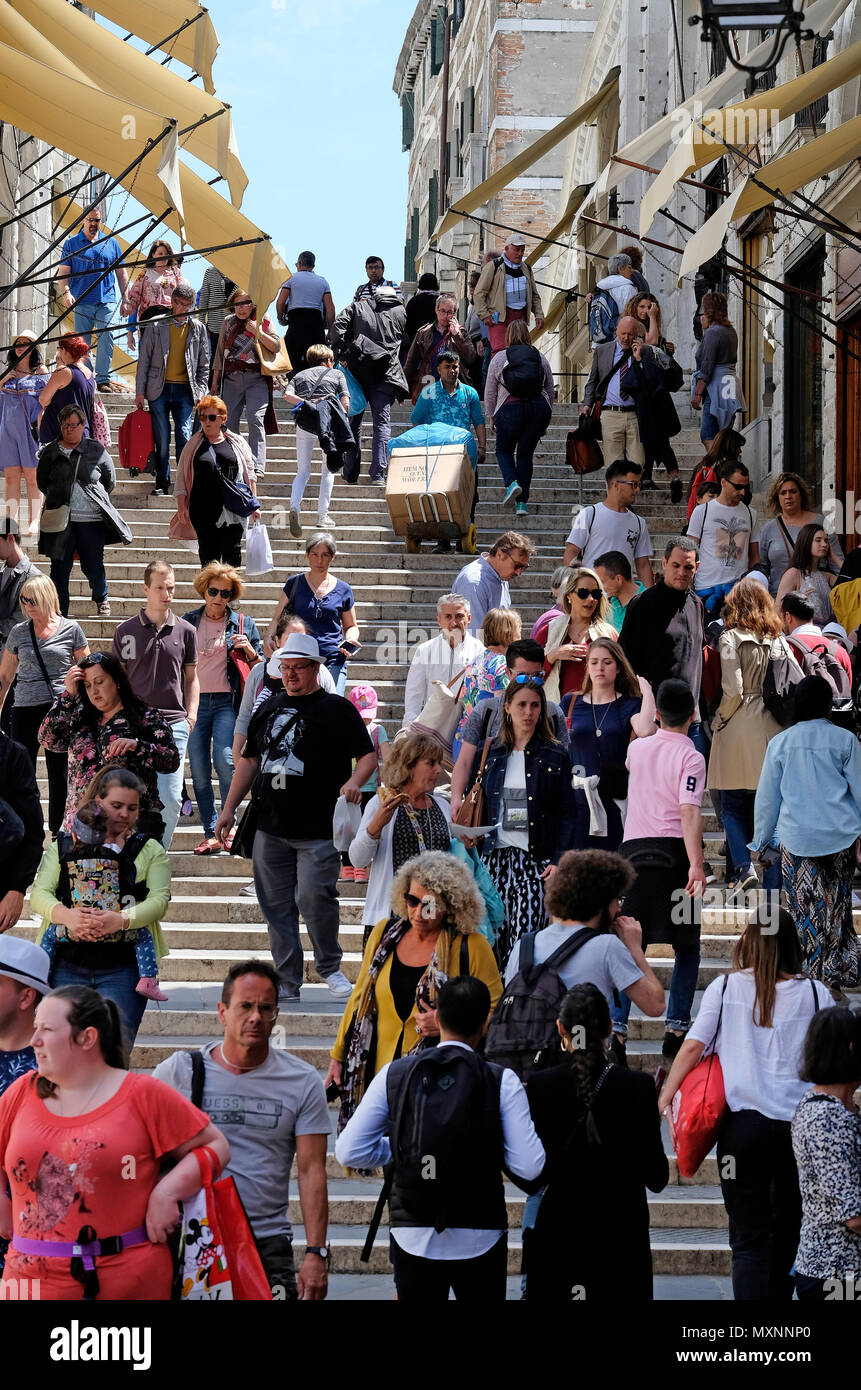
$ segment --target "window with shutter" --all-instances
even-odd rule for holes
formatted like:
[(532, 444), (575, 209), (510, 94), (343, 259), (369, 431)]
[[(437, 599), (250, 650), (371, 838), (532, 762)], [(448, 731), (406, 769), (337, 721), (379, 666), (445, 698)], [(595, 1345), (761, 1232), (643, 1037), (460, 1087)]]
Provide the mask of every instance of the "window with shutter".
[(442, 70), (444, 54), (445, 22), (446, 9), (441, 6), (434, 13), (431, 23), (430, 45), (431, 63), (431, 77), (436, 75)]
[(463, 21), (465, 13), (465, 0), (454, 0), (452, 33), (453, 37), (458, 31)]
[(464, 136), (474, 133), (475, 109), (475, 91), (474, 86), (469, 86), (466, 90), (464, 98), (463, 113), (463, 124)]
[(406, 151), (411, 148), (414, 137), (414, 119), (415, 97), (414, 91), (404, 92), (401, 103), (402, 107), (402, 150)]
[[(794, 123), (796, 127), (805, 126), (816, 126), (824, 124), (829, 104), (827, 94), (795, 114)], [(812, 58), (809, 67), (819, 66), (826, 61), (829, 38), (817, 36), (813, 42)]]
[(428, 209), (428, 240), (432, 237), (438, 218), (439, 194), (439, 183), (438, 172), (436, 172), (429, 178)]

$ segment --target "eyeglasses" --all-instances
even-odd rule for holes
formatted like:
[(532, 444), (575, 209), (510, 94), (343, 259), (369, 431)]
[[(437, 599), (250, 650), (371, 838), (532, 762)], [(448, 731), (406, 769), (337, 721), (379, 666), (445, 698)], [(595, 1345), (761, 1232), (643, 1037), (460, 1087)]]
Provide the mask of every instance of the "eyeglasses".
[(221, 597), (229, 600), (232, 596), (232, 588), (224, 589), (212, 586), (207, 587), (207, 595), (211, 597)]
[(639, 489), (641, 484), (639, 479), (634, 479), (622, 478), (620, 477), (615, 480), (618, 484), (630, 487), (633, 489)]
[(22, 595), (20, 598), (20, 603), (25, 606), (30, 607), (37, 607), (37, 599), (30, 597), (26, 597)]
[(201, 421), (214, 422), (220, 419), (227, 418), (215, 413), (209, 413), (200, 415)]
[(583, 601), (591, 600), (596, 602), (600, 601), (602, 594), (602, 590), (598, 590), (579, 587), (572, 591), (577, 597)]
[(282, 673), (295, 674), (307, 670), (317, 663), (307, 662), (289, 665), (285, 662), (281, 662), (281, 667)]
[(240, 301), (234, 301), (234, 308), (247, 307), (251, 308), (253, 305), (252, 301), (248, 300), (244, 300)]
[(539, 686), (543, 686), (545, 678), (543, 673), (539, 673), (535, 675), (531, 675), (524, 673), (520, 673), (513, 677), (513, 682), (519, 685), (532, 684)]
[(405, 904), (410, 908), (419, 908), (433, 910), (434, 906), (434, 901), (432, 897), (420, 898), (410, 893), (405, 893), (404, 898)]

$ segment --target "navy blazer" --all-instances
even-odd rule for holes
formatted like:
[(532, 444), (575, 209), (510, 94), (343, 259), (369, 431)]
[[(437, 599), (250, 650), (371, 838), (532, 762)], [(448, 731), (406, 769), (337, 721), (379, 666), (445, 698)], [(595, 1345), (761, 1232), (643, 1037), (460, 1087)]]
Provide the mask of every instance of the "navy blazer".
[[(571, 764), (568, 751), (562, 744), (543, 741), (535, 733), (525, 750), (526, 783), (529, 818), (529, 847), (531, 856), (537, 860), (547, 859), (556, 864), (564, 852), (575, 847), (576, 803), (571, 783)], [(498, 738), (489, 748), (483, 776), (483, 783), (487, 804), (486, 823), (495, 825), (502, 816), (503, 789), (510, 749)], [(497, 847), (495, 833), (485, 837), (481, 849), (483, 855)], [(476, 750), (469, 786), (475, 781), (483, 747)]]

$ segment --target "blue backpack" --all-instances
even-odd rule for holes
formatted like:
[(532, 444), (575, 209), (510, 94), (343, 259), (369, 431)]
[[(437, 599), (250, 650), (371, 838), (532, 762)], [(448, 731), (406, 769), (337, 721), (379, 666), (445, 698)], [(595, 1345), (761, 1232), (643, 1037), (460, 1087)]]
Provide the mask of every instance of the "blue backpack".
[(605, 343), (613, 339), (620, 314), (618, 306), (613, 296), (606, 289), (594, 289), (589, 309), (589, 331), (592, 344)]

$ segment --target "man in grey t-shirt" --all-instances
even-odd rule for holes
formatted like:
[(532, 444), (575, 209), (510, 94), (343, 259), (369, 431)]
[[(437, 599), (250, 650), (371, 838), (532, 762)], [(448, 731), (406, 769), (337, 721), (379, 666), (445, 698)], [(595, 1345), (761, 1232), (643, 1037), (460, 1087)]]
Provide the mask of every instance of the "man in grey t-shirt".
[[(619, 855), (603, 850), (570, 851), (563, 855), (544, 893), (551, 923), (536, 935), (534, 961), (541, 965), (571, 936), (586, 926), (595, 932), (594, 940), (588, 940), (556, 971), (568, 990), (577, 984), (592, 983), (610, 1000), (614, 989), (624, 993), (649, 1017), (659, 1017), (664, 1011), (664, 990), (647, 961), (642, 948), (642, 928), (634, 919), (621, 915), (620, 900), (630, 891), (636, 876), (632, 866)], [(514, 945), (504, 972), (507, 985), (519, 971), (520, 941)], [(613, 1035), (617, 1056), (624, 1056), (625, 1042)]]
[[(326, 1152), (330, 1123), (323, 1085), (315, 1069), (283, 1049), (268, 1044), (278, 1015), (278, 978), (272, 965), (258, 959), (235, 964), (227, 974), (217, 1012), (225, 1035), (220, 1043), (209, 1043), (202, 1048), (205, 1071), (201, 1106), (230, 1141), (231, 1155), (226, 1173), (234, 1177), (275, 1299), (325, 1299), (327, 1289), (328, 1248), (325, 1242), (328, 1218)], [(306, 1255), (296, 1277), (292, 1252), (293, 1233), (288, 1217), (289, 1183), (294, 1154), (297, 1162), (299, 1194), (306, 1239)], [(156, 1068), (154, 1075), (190, 1098), (192, 1087), (191, 1053), (178, 1051)]]

